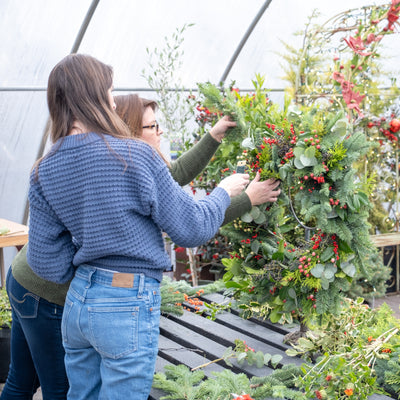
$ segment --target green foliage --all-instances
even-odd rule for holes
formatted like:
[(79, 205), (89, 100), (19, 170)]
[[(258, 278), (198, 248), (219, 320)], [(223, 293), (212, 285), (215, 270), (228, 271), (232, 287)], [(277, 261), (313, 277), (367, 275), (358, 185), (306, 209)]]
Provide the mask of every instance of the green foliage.
[(275, 178), (281, 179), (282, 194), (277, 204), (266, 204), (253, 207), (251, 211), (221, 230), (230, 240), (232, 245), (231, 261), (223, 260), (226, 270), (224, 280), (246, 317), (253, 316), (268, 318), (273, 322), (291, 322), (293, 318), (309, 323), (314, 319), (339, 310), (343, 293), (349, 290), (352, 280), (361, 270), (365, 275), (365, 267), (374, 251), (369, 239), (367, 218), (370, 208), (368, 196), (354, 177), (353, 163), (368, 151), (369, 144), (362, 132), (354, 132), (341, 113), (330, 113), (316, 109), (286, 107), (286, 111), (280, 111), (266, 100), (262, 86), (263, 80), (258, 77), (255, 83), (255, 95), (240, 96), (235, 90), (236, 103), (232, 103), (232, 95), (226, 105), (220, 90), (208, 83), (203, 91), (207, 106), (224, 113), (228, 111), (246, 121), (246, 136), (232, 153), (233, 140), (226, 145), (230, 152), (224, 152), (224, 144), (221, 148), (222, 157), (217, 155), (213, 164), (236, 164), (233, 158), (245, 160), (248, 171), (252, 177), (259, 170), (262, 179)]
[(183, 280), (179, 281), (172, 281), (171, 278), (164, 276), (160, 286), (161, 298), (161, 313), (179, 316), (183, 316), (183, 303), (191, 297), (196, 295), (214, 293), (222, 290), (224, 286), (222, 282), (218, 281), (201, 286), (201, 288), (191, 286), (188, 282)]
[(372, 253), (367, 261), (363, 263), (365, 271), (363, 275), (356, 276), (354, 280), (352, 281), (351, 286), (347, 293), (353, 298), (362, 297), (369, 301), (373, 301), (373, 298), (383, 297), (385, 295), (387, 288), (386, 282), (388, 282), (390, 278), (391, 272), (390, 266), (385, 266), (383, 263), (382, 253), (377, 251)]
[(356, 301), (345, 300), (338, 316), (331, 315), (322, 326), (317, 327), (307, 333), (305, 338), (300, 338), (292, 349), (287, 350), (287, 354), (293, 356), (299, 355), (311, 361), (316, 359), (315, 363), (303, 364), (302, 369), (305, 374), (296, 380), (296, 384), (301, 390), (305, 390), (306, 398), (314, 399), (317, 391), (324, 394), (321, 398), (347, 399), (351, 395), (358, 399), (368, 399), (373, 393), (383, 393), (378, 384), (393, 382), (391, 376), (386, 378), (384, 368), (388, 369), (389, 363), (398, 369), (399, 363), (398, 357), (392, 353), (400, 347), (400, 337), (399, 333), (400, 321), (395, 319), (392, 315), (392, 311), (387, 307), (383, 306), (378, 310), (372, 310), (363, 304), (363, 299), (361, 298)]
[(245, 374), (236, 374), (229, 370), (225, 370), (219, 373), (214, 372), (212, 377), (205, 379), (203, 372), (199, 371), (191, 372), (186, 366), (181, 365), (177, 366), (165, 366), (165, 373), (156, 373), (153, 382), (153, 387), (161, 389), (168, 394), (161, 399), (194, 400), (232, 400), (232, 393), (244, 394), (248, 394), (255, 400), (262, 400), (266, 398), (287, 399), (299, 400), (304, 398), (302, 394), (296, 390), (290, 389), (294, 387), (294, 378), (302, 373), (300, 369), (294, 365), (286, 366), (281, 369), (273, 371), (272, 375), (261, 377), (255, 377), (249, 380)]
[(192, 369), (192, 371), (202, 368), (217, 362), (224, 361), (229, 367), (233, 367), (232, 366), (230, 359), (236, 359), (238, 364), (241, 365), (245, 362), (247, 362), (249, 366), (255, 364), (258, 368), (262, 368), (265, 365), (270, 365), (275, 368), (278, 365), (282, 358), (282, 356), (278, 355), (264, 354), (260, 351), (255, 352), (255, 350), (249, 347), (244, 341), (237, 339), (235, 342), (235, 348), (228, 347), (225, 351), (222, 357), (199, 366)]
[(11, 305), (10, 305), (8, 296), (5, 288), (0, 288), (0, 328), (5, 327), (11, 328), (12, 316), (11, 309)]
[[(316, 23), (319, 12), (313, 11), (307, 22), (303, 31), (295, 34), (303, 37), (301, 48), (296, 49), (285, 43), (286, 54), (280, 54), (285, 63), (286, 76), (282, 77), (289, 83), (288, 91), (297, 104), (308, 105), (318, 105), (324, 108), (333, 106), (337, 110), (347, 110), (350, 117), (356, 119), (358, 113), (356, 107), (349, 107), (342, 95), (342, 86), (332, 78), (333, 72), (342, 73), (354, 86), (354, 91), (367, 92), (363, 102), (367, 103), (372, 114), (378, 115), (386, 108), (388, 100), (398, 96), (398, 90), (395, 86), (395, 80), (392, 80), (392, 86), (383, 93), (381, 87), (383, 78), (389, 75), (379, 64), (379, 47), (385, 36), (393, 33), (393, 29), (388, 29), (388, 4), (377, 6), (367, 6), (360, 8), (346, 10), (320, 24)], [(365, 46), (365, 50), (360, 52), (355, 51), (342, 40), (351, 38), (361, 38), (361, 46)]]
[(396, 398), (400, 398), (400, 350), (398, 349), (392, 353), (389, 360), (378, 359), (376, 363), (377, 383), (383, 387), (392, 397)]
[(199, 389), (197, 385), (202, 382), (204, 375), (203, 371), (190, 372), (186, 366), (182, 365), (172, 366), (165, 366), (165, 374), (159, 373), (155, 374), (153, 382), (153, 387), (161, 389), (167, 393), (171, 393), (171, 395), (165, 396), (162, 399), (197, 399), (196, 395)]
[[(398, 171), (393, 163), (398, 157), (398, 139), (388, 124), (392, 118), (399, 118), (399, 91), (397, 79), (382, 69), (379, 62), (381, 43), (385, 41), (385, 36), (394, 33), (393, 25), (389, 21), (389, 4), (376, 6), (367, 6), (360, 8), (347, 10), (329, 19), (323, 24), (315, 24), (318, 15), (314, 10), (301, 34), (303, 38), (301, 49), (294, 49), (285, 43), (286, 54), (281, 55), (286, 64), (285, 70), (287, 74), (284, 78), (290, 85), (286, 90), (291, 94), (296, 104), (308, 105), (339, 112), (346, 111), (348, 120), (339, 121), (338, 128), (350, 122), (363, 129), (375, 145), (371, 147), (366, 157), (357, 161), (352, 167), (356, 169), (358, 180), (371, 183), (370, 177), (378, 173), (379, 179), (365, 192), (372, 193), (370, 199), (373, 203), (374, 213), (370, 213), (371, 233), (383, 233), (399, 229), (399, 220), (392, 211), (398, 194)], [(344, 41), (358, 40), (358, 46), (364, 51), (357, 51), (357, 47), (353, 48)], [(399, 14), (399, 9), (394, 6), (392, 18)], [(382, 203), (389, 204), (386, 210), (382, 207)], [(391, 157), (391, 151), (397, 152)], [(390, 184), (391, 190), (387, 189)]]
[(163, 48), (146, 49), (148, 57), (147, 66), (142, 72), (142, 75), (146, 80), (150, 88), (156, 92), (157, 96), (157, 101), (160, 112), (161, 124), (174, 147), (182, 148), (190, 133), (186, 124), (191, 120), (193, 113), (193, 105), (191, 101), (191, 96), (186, 94), (179, 78), (179, 72), (182, 66), (182, 58), (184, 53), (182, 47), (185, 32), (194, 24), (184, 24), (181, 28), (177, 28), (170, 37), (165, 37), (165, 44)]

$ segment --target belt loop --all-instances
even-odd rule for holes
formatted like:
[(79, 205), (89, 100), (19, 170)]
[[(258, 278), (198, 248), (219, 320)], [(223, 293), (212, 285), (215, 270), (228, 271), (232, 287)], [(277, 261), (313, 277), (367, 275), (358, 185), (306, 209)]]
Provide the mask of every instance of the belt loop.
[(95, 270), (97, 269), (91, 268), (88, 273), (88, 282), (85, 288), (85, 289), (89, 289), (91, 285), (92, 279), (93, 274), (97, 271)]
[(137, 297), (140, 298), (142, 297), (144, 289), (145, 283), (145, 275), (141, 273), (142, 274), (138, 274), (139, 278), (139, 284), (138, 293)]

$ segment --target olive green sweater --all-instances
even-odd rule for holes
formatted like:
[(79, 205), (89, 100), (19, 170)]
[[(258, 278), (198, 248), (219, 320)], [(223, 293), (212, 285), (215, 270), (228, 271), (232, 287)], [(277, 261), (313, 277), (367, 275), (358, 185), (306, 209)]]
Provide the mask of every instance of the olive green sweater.
[[(26, 244), (13, 260), (12, 267), (12, 272), (15, 279), (26, 289), (50, 302), (63, 306), (69, 286), (69, 282), (62, 284), (58, 284), (44, 280), (36, 275), (28, 265), (26, 256), (27, 248)], [(174, 179), (182, 186), (189, 183), (205, 168), (217, 149), (220, 143), (215, 140), (208, 132), (199, 142), (188, 151), (181, 155), (175, 162), (171, 163), (171, 173)], [(251, 201), (244, 192), (236, 197), (232, 198), (231, 203), (225, 214), (224, 224), (228, 223), (251, 209)]]

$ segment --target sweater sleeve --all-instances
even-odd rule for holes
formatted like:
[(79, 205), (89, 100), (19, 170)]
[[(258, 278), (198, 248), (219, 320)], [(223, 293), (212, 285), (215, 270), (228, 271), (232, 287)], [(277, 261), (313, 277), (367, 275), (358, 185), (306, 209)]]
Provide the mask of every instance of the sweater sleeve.
[[(205, 168), (218, 148), (220, 143), (213, 138), (208, 132), (203, 138), (189, 150), (181, 155), (175, 162), (171, 163), (171, 176), (182, 186), (188, 184)], [(231, 204), (226, 211), (225, 217), (222, 226), (230, 222), (251, 210), (251, 203), (246, 193), (243, 192), (241, 195), (232, 198)]]
[(226, 210), (230, 203), (230, 198), (227, 192), (223, 189), (218, 187), (214, 189), (210, 195), (201, 200), (197, 201), (188, 193), (182, 189), (172, 177), (165, 164), (155, 170), (153, 166), (152, 182), (143, 181), (143, 185), (140, 190), (143, 206), (149, 205), (149, 211), (152, 218), (162, 231), (167, 233), (171, 240), (179, 246), (186, 247), (195, 247), (204, 243), (213, 237), (222, 223)]
[(224, 220), (222, 226), (234, 220), (242, 215), (247, 212), (251, 210), (252, 207), (251, 202), (248, 196), (244, 191), (241, 194), (231, 199), (231, 203), (226, 211)]
[[(48, 203), (44, 196), (38, 179), (34, 178), (34, 171), (31, 176), (31, 183), (29, 193), (30, 212), (29, 233), (29, 239), (27, 255), (28, 262), (34, 272), (45, 279), (59, 283), (64, 283), (73, 278), (74, 268), (72, 262), (76, 249), (73, 243), (71, 235), (67, 229), (62, 224)], [(45, 264), (42, 260), (46, 260)]]
[(220, 143), (213, 138), (209, 133), (206, 133), (197, 144), (195, 144), (192, 148), (181, 155), (175, 162), (171, 163), (171, 173), (173, 177), (178, 183), (179, 185), (183, 186), (189, 183), (205, 168), (216, 151)]

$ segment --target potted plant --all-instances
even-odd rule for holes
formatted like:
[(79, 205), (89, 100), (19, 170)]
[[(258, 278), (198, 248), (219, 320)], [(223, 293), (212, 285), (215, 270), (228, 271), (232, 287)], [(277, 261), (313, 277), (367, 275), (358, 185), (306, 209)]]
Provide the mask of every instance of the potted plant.
[(11, 327), (12, 318), (11, 313), (11, 308), (8, 296), (5, 288), (0, 288), (0, 382), (5, 382), (8, 372), (10, 360), (10, 349)]

